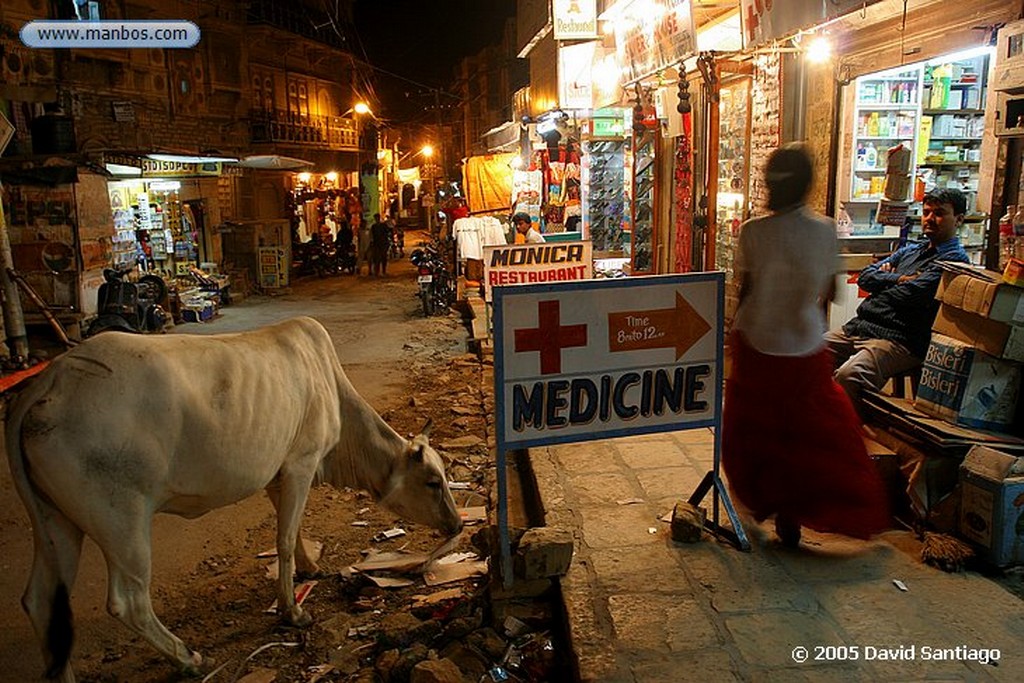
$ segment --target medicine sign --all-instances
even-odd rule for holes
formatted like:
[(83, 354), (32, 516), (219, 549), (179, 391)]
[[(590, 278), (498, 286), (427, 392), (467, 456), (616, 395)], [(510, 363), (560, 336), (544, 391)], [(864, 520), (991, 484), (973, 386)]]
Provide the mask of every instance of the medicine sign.
[(498, 448), (518, 448), (719, 425), (721, 409), (724, 274), (719, 272), (682, 275), (592, 280), (494, 288), (495, 384)]

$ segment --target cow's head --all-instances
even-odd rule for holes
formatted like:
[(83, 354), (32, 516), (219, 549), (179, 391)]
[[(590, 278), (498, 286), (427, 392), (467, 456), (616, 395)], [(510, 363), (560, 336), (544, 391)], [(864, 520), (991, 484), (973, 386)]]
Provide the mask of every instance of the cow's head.
[(443, 459), (427, 442), (431, 421), (428, 420), (421, 433), (406, 442), (405, 452), (399, 459), (391, 473), (385, 494), (380, 501), (383, 505), (404, 519), (430, 526), (450, 535), (458, 533), (462, 527), (462, 521), (448, 486)]

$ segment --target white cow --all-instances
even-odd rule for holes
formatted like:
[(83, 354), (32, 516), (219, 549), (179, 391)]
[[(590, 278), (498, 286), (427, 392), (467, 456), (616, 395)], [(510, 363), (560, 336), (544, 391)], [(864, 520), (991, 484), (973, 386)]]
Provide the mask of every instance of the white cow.
[(394, 431), (354, 389), (344, 373), (327, 331), (312, 318), (297, 318), (258, 330), (239, 334), (147, 336), (110, 332), (94, 337), (53, 362), (9, 407), (6, 440), (13, 479), (33, 524), (35, 557), (23, 604), (43, 645), (49, 676), (70, 683), (75, 679), (69, 662), (72, 640), (69, 594), (75, 580), (84, 533), (102, 549), (108, 568), (107, 610), (187, 672), (196, 673), (203, 661), (157, 619), (150, 602), (152, 517), (159, 511), (194, 518), (265, 489), (277, 511), (277, 545), (280, 563), (279, 604), (286, 619), (298, 626), (312, 621), (293, 599), (293, 570), (317, 571), (300, 540), (300, 522), (311, 485), (319, 481), (365, 489), (396, 514), (454, 535), (462, 524), (447, 484), (442, 459), (428, 444), (426, 431), (409, 441)]

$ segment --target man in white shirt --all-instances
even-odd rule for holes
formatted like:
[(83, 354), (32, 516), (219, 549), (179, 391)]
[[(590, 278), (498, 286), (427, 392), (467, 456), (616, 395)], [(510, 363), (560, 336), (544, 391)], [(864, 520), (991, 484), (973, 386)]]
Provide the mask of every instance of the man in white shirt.
[(532, 227), (532, 220), (528, 214), (521, 212), (513, 215), (513, 223), (517, 232), (523, 236), (526, 244), (544, 243), (545, 241), (542, 235)]

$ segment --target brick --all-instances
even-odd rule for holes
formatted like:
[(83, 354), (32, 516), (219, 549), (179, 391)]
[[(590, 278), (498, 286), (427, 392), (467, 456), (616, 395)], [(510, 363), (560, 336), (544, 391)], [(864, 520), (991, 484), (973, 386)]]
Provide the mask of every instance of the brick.
[(520, 540), (514, 557), (516, 577), (527, 580), (566, 575), (572, 560), (573, 550), (573, 537), (569, 530), (557, 527), (537, 527), (528, 530)]

